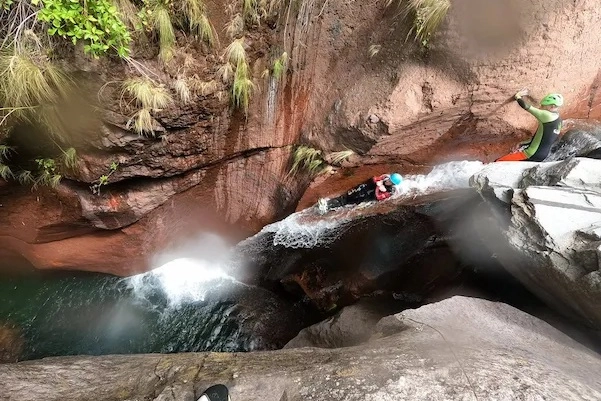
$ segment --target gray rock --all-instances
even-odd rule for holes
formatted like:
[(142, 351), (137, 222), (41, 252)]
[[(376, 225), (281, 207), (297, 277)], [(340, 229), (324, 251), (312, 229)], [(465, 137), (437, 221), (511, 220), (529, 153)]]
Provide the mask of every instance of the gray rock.
[(377, 323), (382, 318), (388, 314), (386, 311), (391, 309), (391, 305), (380, 302), (375, 302), (368, 299), (363, 299), (355, 304), (346, 307), (334, 316), (304, 329), (283, 348), (292, 348), (310, 347), (327, 348), (333, 348), (346, 347), (360, 344), (368, 340), (373, 333)]
[(378, 325), (378, 334), (364, 345), (339, 349), (297, 349), (237, 354), (207, 353), (203, 354), (151, 355), (52, 358), (39, 361), (0, 365), (0, 381), (3, 385), (0, 400), (193, 400), (209, 385), (223, 383), (229, 386), (233, 401), (259, 400), (264, 401), (349, 400), (374, 401), (411, 400), (601, 400), (600, 357), (543, 322), (507, 305), (474, 298), (455, 297), (441, 302), (382, 319)]
[[(592, 327), (601, 328), (601, 276), (599, 227), (601, 222), (601, 161), (589, 159), (573, 159), (560, 162), (536, 164), (533, 168), (529, 163), (502, 164), (496, 163), (494, 167), (480, 173), (472, 179), (473, 185), (484, 194), (494, 193), (499, 199), (511, 203), (511, 217), (509, 226), (500, 229), (509, 247), (499, 241), (489, 240), (488, 244), (506, 269), (543, 300), (565, 314), (580, 316)], [(493, 213), (498, 219), (503, 220), (503, 214)], [(501, 226), (506, 222), (498, 221)]]

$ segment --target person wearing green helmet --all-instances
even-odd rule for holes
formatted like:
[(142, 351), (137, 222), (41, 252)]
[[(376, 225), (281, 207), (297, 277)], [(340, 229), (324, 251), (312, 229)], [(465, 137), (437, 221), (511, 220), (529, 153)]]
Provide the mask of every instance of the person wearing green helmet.
[(329, 210), (342, 207), (351, 204), (358, 204), (364, 202), (377, 200), (380, 201), (390, 198), (398, 189), (397, 187), (402, 183), (402, 176), (397, 173), (379, 175), (372, 177), (338, 197), (332, 199), (324, 198), (318, 200), (317, 207), (320, 214), (326, 214)]
[(528, 90), (525, 89), (518, 92), (514, 97), (520, 106), (534, 116), (538, 121), (538, 127), (536, 132), (531, 140), (520, 144), (513, 152), (498, 159), (495, 161), (534, 161), (539, 162), (544, 160), (548, 155), (552, 146), (558, 138), (563, 124), (558, 111), (564, 102), (563, 95), (555, 93), (549, 94), (542, 99), (540, 105), (540, 109), (526, 103), (522, 97), (528, 95)]

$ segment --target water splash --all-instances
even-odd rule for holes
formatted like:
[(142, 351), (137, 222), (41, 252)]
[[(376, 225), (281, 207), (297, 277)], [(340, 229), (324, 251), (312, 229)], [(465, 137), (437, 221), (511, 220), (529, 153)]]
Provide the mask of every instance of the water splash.
[(217, 289), (224, 284), (234, 282), (234, 278), (225, 273), (225, 264), (231, 248), (223, 239), (216, 235), (204, 233), (199, 236), (179, 245), (174, 249), (163, 252), (155, 257), (152, 266), (158, 266), (151, 271), (124, 279), (138, 298), (149, 300), (158, 292), (162, 292), (172, 306), (176, 306), (186, 303), (204, 301), (209, 291)]
[(479, 171), (486, 165), (479, 161), (454, 161), (443, 164), (434, 167), (430, 173), (423, 175), (410, 175), (404, 176), (404, 181), (396, 188), (398, 189), (393, 197), (398, 198), (413, 197), (419, 195), (423, 195), (435, 192), (456, 189), (469, 188), (469, 178)]
[(226, 281), (233, 282), (234, 278), (226, 274), (220, 266), (214, 265), (207, 261), (189, 258), (177, 258), (149, 272), (130, 277), (126, 279), (134, 294), (139, 298), (149, 300), (160, 290), (164, 293), (172, 306), (176, 306), (186, 302), (197, 302), (204, 301), (208, 292), (217, 288)]

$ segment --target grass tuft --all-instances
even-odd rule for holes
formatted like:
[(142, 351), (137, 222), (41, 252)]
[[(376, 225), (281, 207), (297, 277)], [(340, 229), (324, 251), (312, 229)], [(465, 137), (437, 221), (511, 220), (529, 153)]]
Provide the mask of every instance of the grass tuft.
[[(413, 26), (409, 33), (408, 37), (413, 34), (416, 41), (426, 45), (444, 20), (451, 6), (450, 0), (403, 0), (400, 4), (401, 12), (404, 17), (413, 16)], [(388, 0), (387, 5), (391, 4), (396, 0)]]
[(137, 77), (128, 79), (123, 82), (123, 94), (128, 93), (136, 102), (136, 104), (142, 108), (154, 110), (158, 109), (162, 109), (172, 104), (173, 100), (170, 94), (162, 85), (158, 85), (153, 81), (145, 77)]
[(244, 19), (240, 13), (236, 13), (232, 19), (227, 23), (225, 29), (228, 36), (233, 39), (241, 35), (244, 31), (245, 24), (244, 23)]
[(135, 5), (129, 0), (113, 0), (114, 5), (118, 10), (122, 21), (126, 23), (129, 28), (135, 30), (142, 24), (138, 16), (139, 11)]
[(274, 61), (273, 68), (273, 77), (278, 81), (284, 76), (287, 71), (288, 67), (288, 56), (287, 52), (283, 52), (281, 56)]
[(10, 167), (6, 165), (2, 164), (0, 164), (0, 177), (6, 181), (15, 177)]
[(241, 108), (247, 113), (251, 95), (254, 88), (254, 85), (252, 81), (249, 77), (248, 66), (246, 63), (239, 63), (236, 70), (232, 87), (232, 93), (234, 106)]
[[(154, 126), (152, 117), (148, 108), (144, 108), (135, 113), (133, 119), (134, 125), (134, 129), (139, 135), (143, 135), (147, 133), (154, 134)], [(130, 121), (127, 126), (131, 126), (131, 119)]]
[(141, 135), (147, 133), (154, 134), (154, 124), (150, 111), (162, 109), (172, 104), (173, 100), (171, 96), (162, 85), (158, 85), (148, 78), (144, 77), (138, 77), (126, 80), (123, 84), (123, 90), (122, 97), (126, 92), (135, 100), (136, 104), (140, 108), (128, 122), (127, 127), (130, 128), (133, 120), (133, 127), (136, 132)]
[(246, 52), (244, 48), (244, 38), (235, 39), (226, 49), (225, 52), (226, 59), (230, 64), (234, 66), (238, 66), (242, 63), (243, 64), (247, 64), (246, 56)]
[(21, 185), (34, 185), (36, 181), (31, 171), (27, 170), (23, 170), (17, 175), (17, 179)]
[(215, 80), (207, 81), (203, 81), (196, 76), (191, 79), (190, 86), (192, 90), (197, 94), (201, 96), (206, 96), (213, 93), (217, 90), (218, 86), (217, 82)]
[(233, 67), (231, 63), (227, 62), (227, 63), (221, 66), (218, 70), (218, 75), (221, 76), (222, 81), (226, 84), (231, 83), (232, 80), (234, 76), (234, 71)]
[(46, 129), (50, 135), (64, 139), (66, 129), (59, 118), (56, 106), (61, 100), (68, 97), (73, 85), (69, 77), (57, 67), (44, 55), (40, 51), (21, 46), (21, 50), (12, 52), (7, 49), (0, 50), (0, 102), (3, 111), (0, 125), (12, 124), (15, 120), (39, 125)]
[(181, 100), (183, 104), (190, 104), (192, 97), (192, 93), (186, 79), (182, 77), (178, 77), (173, 84), (173, 88), (178, 95)]
[(305, 145), (299, 145), (292, 154), (293, 162), (289, 174), (294, 174), (298, 172), (302, 169), (306, 171), (311, 175), (315, 175), (321, 172), (325, 169), (326, 165), (322, 157), (322, 151)]
[(174, 29), (169, 11), (164, 5), (157, 3), (152, 13), (152, 22), (153, 28), (159, 37), (159, 59), (165, 63), (169, 62), (174, 56), (176, 40)]
[(6, 160), (9, 156), (10, 154), (13, 150), (13, 148), (9, 146), (4, 144), (0, 144), (0, 161), (2, 160)]
[(70, 169), (74, 169), (77, 165), (77, 153), (75, 148), (71, 147), (63, 151), (62, 159), (64, 166)]
[(355, 152), (347, 149), (347, 150), (335, 152), (330, 153), (327, 158), (330, 164), (337, 165), (339, 165), (350, 157), (355, 154)]

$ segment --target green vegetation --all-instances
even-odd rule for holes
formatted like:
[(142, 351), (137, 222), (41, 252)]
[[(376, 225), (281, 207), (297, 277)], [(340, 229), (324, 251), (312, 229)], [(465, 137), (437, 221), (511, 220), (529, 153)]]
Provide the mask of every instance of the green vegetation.
[(122, 97), (128, 95), (139, 109), (127, 124), (130, 126), (132, 122), (136, 132), (141, 135), (148, 133), (154, 135), (154, 129), (153, 120), (151, 114), (152, 111), (162, 109), (170, 105), (174, 100), (164, 86), (157, 84), (148, 77), (130, 78), (122, 83)]
[(388, 6), (394, 2), (398, 1), (401, 8), (401, 12), (404, 17), (412, 16), (413, 20), (413, 26), (409, 33), (408, 37), (413, 34), (415, 40), (422, 44), (423, 46), (427, 46), (431, 38), (444, 20), (449, 10), (451, 5), (449, 0), (388, 0)]
[(41, 49), (31, 49), (24, 46), (18, 51), (10, 52), (6, 50), (0, 52), (0, 99), (2, 118), (0, 125), (8, 128), (14, 124), (26, 122), (35, 125), (42, 125), (51, 135), (62, 138), (63, 130), (54, 105), (66, 98), (72, 85), (71, 80), (46, 57), (42, 54)]
[(40, 185), (51, 186), (49, 187), (55, 188), (58, 186), (62, 177), (58, 172), (57, 166), (54, 159), (48, 158), (39, 158), (34, 160), (37, 163), (38, 173), (37, 177), (33, 180), (33, 187), (36, 188)]
[(150, 31), (154, 33), (158, 36), (159, 44), (159, 58), (166, 63), (173, 59), (176, 43), (176, 39), (174, 25), (192, 34), (209, 45), (212, 46), (216, 41), (214, 30), (205, 12), (205, 6), (202, 0), (143, 0), (144, 5), (138, 15), (142, 24)]
[(330, 164), (335, 165), (339, 165), (350, 157), (355, 154), (355, 152), (347, 149), (347, 150), (335, 152), (328, 154), (327, 158)]
[(101, 193), (101, 187), (104, 186), (108, 185), (110, 176), (116, 172), (119, 166), (119, 162), (112, 162), (109, 168), (109, 169), (108, 173), (101, 176), (99, 178), (90, 188), (91, 192), (96, 195), (100, 195)]
[(244, 38), (240, 38), (233, 41), (226, 49), (225, 54), (226, 64), (223, 71), (222, 79), (226, 80), (226, 74), (229, 74), (229, 69), (235, 67), (233, 72), (232, 95), (233, 106), (240, 108), (247, 114), (251, 95), (255, 87), (250, 77), (250, 71), (246, 56), (246, 52), (244, 48)]
[(287, 71), (288, 67), (288, 54), (285, 52), (283, 52), (280, 57), (279, 57), (274, 61), (272, 69), (272, 75), (276, 80), (280, 81)]
[(299, 145), (294, 151), (292, 155), (292, 166), (288, 174), (295, 174), (302, 170), (306, 171), (312, 175), (317, 175), (325, 169), (327, 165), (322, 156), (322, 151), (305, 145)]
[(108, 0), (88, 0), (84, 1), (62, 0), (30, 0), (34, 6), (39, 4), (44, 5), (37, 15), (37, 19), (48, 24), (48, 35), (56, 35), (71, 40), (74, 45), (79, 41), (84, 41), (84, 51), (96, 57), (104, 54), (112, 48), (121, 57), (128, 57), (129, 51), (130, 35), (125, 25), (121, 20), (117, 8)]

